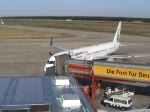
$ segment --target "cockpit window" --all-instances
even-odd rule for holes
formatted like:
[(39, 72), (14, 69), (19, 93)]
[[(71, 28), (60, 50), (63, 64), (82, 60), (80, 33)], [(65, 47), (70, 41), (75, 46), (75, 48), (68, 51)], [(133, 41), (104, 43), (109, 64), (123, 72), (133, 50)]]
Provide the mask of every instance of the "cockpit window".
[(55, 61), (49, 61), (48, 59), (47, 64), (55, 64)]

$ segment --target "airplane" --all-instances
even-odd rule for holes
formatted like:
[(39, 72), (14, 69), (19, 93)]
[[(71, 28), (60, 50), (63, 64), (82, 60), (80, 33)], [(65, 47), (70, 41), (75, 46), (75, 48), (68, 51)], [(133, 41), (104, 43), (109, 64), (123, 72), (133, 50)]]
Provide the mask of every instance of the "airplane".
[(120, 46), (126, 46), (124, 45), (123, 45), (119, 42), (121, 29), (122, 22), (120, 21), (118, 25), (117, 29), (112, 42), (104, 43), (96, 45), (90, 46), (85, 47), (71, 50), (69, 49), (64, 48), (53, 44), (52, 37), (51, 39), (50, 46), (55, 47), (53, 48), (57, 48), (64, 51), (55, 54), (50, 57), (44, 67), (45, 72), (47, 68), (54, 66), (55, 62), (55, 56), (57, 56), (65, 54), (69, 54), (71, 58), (71, 59), (82, 60), (89, 60), (102, 59), (106, 59), (108, 61), (113, 61), (115, 59), (120, 58), (124, 58), (139, 57), (148, 56), (146, 55), (139, 55), (135, 54), (129, 55), (110, 55), (113, 53), (117, 50), (118, 50)]

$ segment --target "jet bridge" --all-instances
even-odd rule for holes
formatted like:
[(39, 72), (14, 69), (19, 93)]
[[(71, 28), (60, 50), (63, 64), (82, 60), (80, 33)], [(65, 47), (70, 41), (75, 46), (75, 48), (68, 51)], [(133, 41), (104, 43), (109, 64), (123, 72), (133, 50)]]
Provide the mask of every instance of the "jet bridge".
[(66, 69), (67, 67), (67, 72), (73, 74), (79, 74), (87, 76), (91, 76), (93, 75), (98, 78), (102, 78), (116, 80), (128, 81), (133, 82), (137, 82), (141, 83), (141, 82), (150, 84), (150, 66), (146, 65), (137, 65), (133, 64), (115, 63), (102, 61), (100, 62), (86, 61), (68, 60), (67, 63), (68, 63)]
[(97, 90), (99, 91), (102, 87), (102, 85), (97, 85), (97, 83), (101, 83), (101, 81), (113, 82), (117, 83), (140, 86), (145, 87), (150, 87), (150, 66), (148, 65), (138, 65), (132, 64), (118, 63), (102, 61), (90, 61), (82, 60), (84, 61), (78, 60), (71, 60), (69, 56), (67, 55), (62, 55), (64, 56), (60, 56), (56, 57), (56, 63), (55, 70), (54, 70), (57, 75), (71, 75), (75, 77), (90, 79), (92, 84), (91, 89), (92, 94), (92, 98), (95, 98), (95, 94)]
[(75, 60), (68, 60), (66, 63), (65, 68), (68, 69), (64, 71), (66, 71), (66, 74), (71, 75), (75, 77), (90, 79), (92, 83), (92, 87), (91, 92), (92, 98), (95, 98), (95, 94), (97, 90), (102, 88), (102, 85), (98, 86), (96, 85), (97, 81), (101, 82), (102, 81), (112, 82), (124, 84), (148, 87), (150, 87), (150, 66), (146, 65), (141, 65), (129, 64), (119, 63), (109, 62), (103, 61), (99, 62)]

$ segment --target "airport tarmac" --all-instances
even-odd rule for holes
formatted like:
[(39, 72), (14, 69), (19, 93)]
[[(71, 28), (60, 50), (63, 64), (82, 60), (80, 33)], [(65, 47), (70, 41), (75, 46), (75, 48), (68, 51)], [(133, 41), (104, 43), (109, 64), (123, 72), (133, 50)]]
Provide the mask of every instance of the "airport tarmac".
[[(55, 53), (59, 51), (59, 50), (50, 47), (49, 43), (51, 39), (1, 39), (0, 42), (0, 76), (25, 76), (38, 75), (36, 76), (42, 75), (45, 73), (43, 69), (45, 64), (49, 57), (49, 52)], [(101, 33), (93, 32), (78, 31), (70, 30), (66, 30), (47, 28), (38, 28), (28, 27), (4, 26), (2, 27), (13, 29), (24, 29), (35, 30), (40, 31), (49, 30), (52, 32), (62, 33), (66, 33), (74, 35), (74, 37), (68, 38), (54, 38), (53, 41), (57, 45), (71, 49), (78, 48), (90, 45), (98, 44), (100, 43), (112, 41), (113, 39), (114, 34)], [(129, 46), (125, 46), (120, 48), (116, 53), (119, 54), (141, 53), (143, 53), (150, 54), (150, 37), (131, 36), (125, 35), (121, 35), (120, 43), (125, 44), (129, 44)], [(150, 57), (143, 57), (141, 58), (136, 58), (128, 60), (122, 60), (128, 63), (135, 63), (150, 64)]]
[[(51, 39), (0, 39), (0, 76), (3, 77), (8, 77), (29, 76), (41, 76), (45, 74), (44, 70), (44, 66), (47, 61), (49, 57), (49, 52), (54, 53), (59, 52), (59, 50), (50, 47), (49, 43)], [(19, 29), (22, 28), (33, 30), (41, 31), (45, 30), (49, 30), (53, 32), (64, 33), (66, 33), (74, 35), (74, 37), (62, 38), (54, 38), (53, 41), (57, 45), (71, 49), (78, 48), (90, 45), (98, 44), (100, 43), (112, 41), (115, 33), (113, 34), (102, 33), (92, 32), (79, 31), (69, 30), (54, 29), (48, 28), (41, 28), (23, 27), (19, 27), (5, 26), (3, 27)], [(131, 36), (127, 35), (121, 35), (120, 43), (125, 44), (129, 44), (129, 46), (125, 46), (120, 48), (116, 53), (119, 54), (141, 53), (146, 54), (150, 54), (150, 37)], [(140, 58), (136, 58), (127, 60), (119, 60), (119, 61), (127, 63), (134, 63), (145, 64), (150, 65), (150, 57), (144, 57)], [(150, 101), (150, 99), (148, 96), (148, 101)], [(100, 105), (98, 103), (98, 105), (96, 107)], [(95, 102), (95, 100), (92, 101)], [(105, 107), (100, 107), (103, 108)]]

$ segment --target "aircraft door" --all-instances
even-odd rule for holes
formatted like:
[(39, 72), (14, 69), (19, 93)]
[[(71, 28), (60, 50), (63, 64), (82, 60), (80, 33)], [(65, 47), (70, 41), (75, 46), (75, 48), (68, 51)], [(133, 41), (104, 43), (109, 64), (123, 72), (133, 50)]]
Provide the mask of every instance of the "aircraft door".
[(70, 50), (69, 53), (70, 57), (73, 57), (74, 54), (72, 50)]

